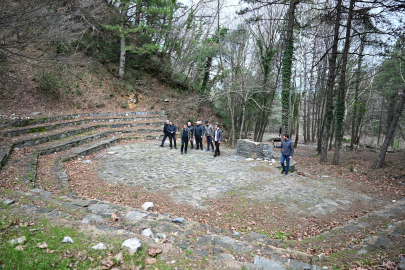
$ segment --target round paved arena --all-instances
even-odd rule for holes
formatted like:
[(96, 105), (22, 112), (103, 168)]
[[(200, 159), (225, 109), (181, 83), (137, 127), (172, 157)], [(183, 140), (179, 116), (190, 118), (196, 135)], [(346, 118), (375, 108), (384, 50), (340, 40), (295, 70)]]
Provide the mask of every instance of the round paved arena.
[(189, 149), (186, 155), (180, 155), (180, 147), (176, 150), (170, 150), (167, 146), (163, 148), (159, 147), (157, 142), (148, 142), (128, 145), (121, 145), (115, 146), (99, 154), (95, 157), (98, 167), (98, 177), (109, 183), (120, 183), (130, 186), (142, 186), (149, 191), (158, 192), (164, 192), (177, 203), (184, 203), (204, 209), (206, 199), (216, 198), (227, 192), (233, 192), (239, 196), (267, 202), (281, 203), (297, 214), (308, 214), (317, 215), (330, 214), (340, 209), (348, 209), (353, 202), (369, 205), (378, 205), (384, 203), (376, 199), (339, 187), (339, 180), (333, 179), (327, 176), (323, 176), (318, 179), (313, 179), (292, 173), (287, 176), (282, 175), (279, 170), (265, 162), (257, 161), (247, 161), (242, 157), (235, 154), (235, 150), (227, 149), (222, 149), (219, 157), (214, 158), (212, 152)]

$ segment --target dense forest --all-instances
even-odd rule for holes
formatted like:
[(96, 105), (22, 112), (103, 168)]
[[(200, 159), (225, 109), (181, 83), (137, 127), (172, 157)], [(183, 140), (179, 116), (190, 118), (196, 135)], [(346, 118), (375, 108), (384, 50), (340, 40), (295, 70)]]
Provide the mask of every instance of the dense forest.
[[(38, 0), (26, 1), (4, 0), (0, 2), (0, 69), (12, 61), (34, 61), (42, 70), (35, 79), (40, 87), (56, 94), (67, 85), (61, 85), (55, 80), (63, 71), (63, 66), (84, 54), (101, 62), (112, 74), (120, 79), (124, 88), (131, 91), (138, 76), (137, 69), (152, 72), (162, 81), (178, 89), (199, 93), (198, 106), (211, 106), (222, 117), (232, 145), (252, 132), (256, 141), (262, 141), (264, 132), (280, 129), (290, 135), (295, 142), (317, 143), (321, 162), (327, 162), (327, 150), (334, 150), (333, 164), (339, 164), (339, 153), (343, 142), (351, 144), (349, 150), (355, 150), (363, 140), (382, 147), (374, 167), (379, 168), (383, 164), (387, 147), (400, 148), (404, 138), (404, 121), (401, 117), (405, 101), (405, 30), (404, 25), (405, 1), (397, 0), (281, 0), (207, 1), (203, 0), (184, 3), (174, 0)], [(28, 49), (34, 49), (38, 52), (34, 54)], [(62, 64), (55, 67), (55, 60)]]

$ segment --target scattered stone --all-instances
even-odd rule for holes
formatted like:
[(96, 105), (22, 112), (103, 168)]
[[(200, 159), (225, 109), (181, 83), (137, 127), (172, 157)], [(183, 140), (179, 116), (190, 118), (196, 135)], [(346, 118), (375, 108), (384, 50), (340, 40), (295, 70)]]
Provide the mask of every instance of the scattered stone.
[(74, 243), (74, 242), (71, 237), (67, 236), (66, 235), (62, 241), (62, 243)]
[(208, 252), (207, 251), (195, 249), (194, 252), (196, 255), (203, 256), (203, 257), (208, 256)]
[(112, 155), (113, 155), (117, 152), (107, 152), (107, 154)]
[(248, 262), (244, 262), (243, 267), (247, 270), (264, 270), (264, 268), (262, 266), (256, 265), (252, 263)]
[(151, 210), (152, 211), (154, 210), (154, 206), (153, 202), (146, 202), (141, 206), (143, 210), (147, 211)]
[(286, 268), (277, 263), (259, 256), (255, 256), (254, 259), (254, 264), (263, 267), (264, 269), (281, 270), (285, 270)]
[(399, 263), (401, 264), (398, 264), (397, 269), (400, 270), (405, 270), (405, 260), (403, 260)]
[(37, 209), (37, 213), (42, 214), (44, 214), (52, 212), (52, 209), (50, 209), (42, 207), (38, 207)]
[(12, 245), (18, 244), (22, 244), (26, 241), (26, 237), (24, 236), (22, 236), (22, 237), (10, 240), (9, 243)]
[(86, 223), (87, 224), (91, 222), (100, 222), (100, 223), (104, 221), (104, 218), (98, 215), (97, 215), (91, 214), (93, 215), (87, 215), (84, 219), (83, 217), (82, 223)]
[(231, 260), (235, 259), (229, 254), (225, 253), (223, 253), (219, 254), (216, 258), (217, 260), (221, 260), (226, 259)]
[(318, 259), (321, 260), (325, 257), (326, 254), (324, 253), (320, 253), (322, 254), (317, 255)]
[(238, 232), (234, 232), (233, 235), (233, 237), (238, 238), (242, 237), (240, 236), (242, 235)]
[(106, 248), (106, 246), (102, 243), (101, 242), (96, 245), (92, 247), (92, 249), (97, 250), (105, 250)]
[(126, 222), (133, 223), (142, 220), (142, 218), (147, 216), (147, 214), (141, 212), (135, 211), (131, 211), (126, 214), (125, 219)]
[(33, 116), (36, 116), (41, 115), (41, 112), (31, 112), (32, 117)]
[(165, 98), (167, 99), (163, 99), (163, 102), (169, 102), (169, 99)]
[(311, 265), (292, 259), (291, 259), (289, 264), (289, 268), (294, 269), (298, 269), (309, 270), (311, 269)]
[(49, 216), (47, 217), (53, 218), (60, 217), (64, 217), (68, 216), (66, 214), (56, 210), (54, 210), (47, 214)]
[(23, 251), (23, 246), (21, 245), (19, 245), (14, 248), (19, 251)]
[(73, 203), (71, 204), (83, 207), (87, 207), (89, 205), (89, 201), (85, 200), (75, 200), (71, 202)]
[(92, 160), (84, 160), (86, 161), (81, 162), (87, 164), (92, 162), (90, 161)]
[(111, 206), (107, 204), (97, 204), (90, 206), (88, 209), (94, 213), (95, 212), (105, 210), (109, 208)]
[(130, 255), (132, 255), (136, 253), (141, 247), (141, 241), (139, 239), (135, 238), (133, 238), (125, 240), (121, 247), (127, 249)]
[(254, 161), (254, 159), (252, 158), (246, 158), (245, 161)]
[(179, 223), (180, 224), (184, 222), (184, 218), (181, 217), (179, 218), (172, 219), (172, 222), (175, 223)]
[(10, 199), (7, 199), (3, 201), (3, 205), (11, 205), (15, 203), (15, 201)]
[(164, 241), (166, 238), (166, 234), (161, 233), (157, 233), (156, 236), (156, 238), (154, 240), (156, 243), (162, 241)]
[(232, 247), (234, 252), (241, 253), (251, 252), (252, 250), (253, 249), (246, 244), (244, 243), (235, 243)]
[(266, 236), (262, 234), (254, 232), (250, 232), (252, 233), (249, 233), (248, 237), (253, 240), (262, 241)]
[(145, 236), (146, 237), (153, 237), (154, 234), (153, 233), (151, 229), (149, 228), (142, 230), (141, 235)]
[(379, 248), (384, 249), (386, 249), (393, 245), (394, 244), (393, 241), (391, 241), (388, 237), (384, 236), (379, 236), (377, 240), (374, 245), (378, 248), (381, 249)]
[(231, 248), (231, 247), (235, 242), (235, 240), (229, 237), (225, 237), (221, 239), (220, 238), (217, 242), (216, 240), (216, 245), (217, 245), (223, 248), (227, 249)]

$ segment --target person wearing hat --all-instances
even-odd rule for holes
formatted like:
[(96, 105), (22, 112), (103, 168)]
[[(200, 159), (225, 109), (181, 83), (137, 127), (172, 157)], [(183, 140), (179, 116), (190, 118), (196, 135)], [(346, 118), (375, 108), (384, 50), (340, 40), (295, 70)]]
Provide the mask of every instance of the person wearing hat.
[(203, 150), (202, 141), (202, 137), (204, 134), (204, 126), (203, 126), (201, 121), (197, 121), (196, 124), (197, 124), (194, 128), (194, 133), (193, 135), (196, 141), (196, 150), (200, 149)]
[(210, 122), (209, 121), (205, 121), (206, 128), (205, 129), (205, 134), (207, 141), (207, 147), (206, 151), (209, 151), (210, 149), (210, 144), (211, 146), (212, 152), (214, 152), (214, 146), (212, 141), (212, 137), (214, 134), (214, 129), (212, 125), (208, 123)]

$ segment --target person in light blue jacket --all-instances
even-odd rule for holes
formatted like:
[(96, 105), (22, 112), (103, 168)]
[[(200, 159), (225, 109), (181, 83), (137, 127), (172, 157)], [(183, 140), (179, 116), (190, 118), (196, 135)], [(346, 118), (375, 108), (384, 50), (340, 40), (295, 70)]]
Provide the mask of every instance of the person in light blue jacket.
[[(283, 136), (284, 140), (282, 141), (281, 145), (277, 146), (273, 143), (273, 147), (282, 148), (281, 163), (283, 169), (281, 173), (287, 175), (288, 175), (289, 166), (290, 158), (291, 160), (294, 153), (294, 149), (293, 142), (289, 139), (289, 135), (288, 134), (284, 134)], [(286, 162), (286, 167), (284, 163), (284, 162)]]

